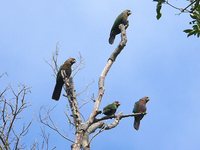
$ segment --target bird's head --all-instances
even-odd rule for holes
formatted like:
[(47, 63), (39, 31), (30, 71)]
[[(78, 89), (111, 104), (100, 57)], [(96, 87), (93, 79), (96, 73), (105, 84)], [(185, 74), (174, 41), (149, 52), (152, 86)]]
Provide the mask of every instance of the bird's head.
[(120, 102), (119, 101), (115, 101), (114, 103), (118, 108), (120, 106)]
[(128, 10), (128, 9), (124, 11), (127, 15), (127, 16), (131, 15), (131, 10)]
[(149, 101), (149, 97), (146, 96), (142, 98), (139, 100), (145, 103), (147, 103)]
[(67, 61), (72, 65), (76, 62), (76, 59), (74, 58), (69, 58)]

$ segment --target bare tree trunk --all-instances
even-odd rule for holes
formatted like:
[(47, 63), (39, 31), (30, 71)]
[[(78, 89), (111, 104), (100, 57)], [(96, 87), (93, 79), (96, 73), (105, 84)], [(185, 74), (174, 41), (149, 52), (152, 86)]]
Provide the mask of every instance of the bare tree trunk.
[(72, 144), (71, 149), (74, 150), (80, 150), (81, 149), (81, 145), (83, 137), (83, 131), (81, 132), (78, 131), (76, 134), (76, 135), (75, 139), (76, 137), (75, 142), (76, 143)]
[(90, 150), (89, 136), (88, 134), (84, 134), (83, 137), (82, 142), (82, 146), (84, 150)]

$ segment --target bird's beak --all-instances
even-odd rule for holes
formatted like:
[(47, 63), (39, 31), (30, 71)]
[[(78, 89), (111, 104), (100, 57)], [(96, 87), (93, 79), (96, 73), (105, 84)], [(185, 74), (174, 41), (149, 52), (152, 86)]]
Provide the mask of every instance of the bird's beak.
[(131, 11), (128, 11), (128, 16), (132, 14)]
[(148, 102), (150, 100), (149, 97), (147, 97), (146, 102)]

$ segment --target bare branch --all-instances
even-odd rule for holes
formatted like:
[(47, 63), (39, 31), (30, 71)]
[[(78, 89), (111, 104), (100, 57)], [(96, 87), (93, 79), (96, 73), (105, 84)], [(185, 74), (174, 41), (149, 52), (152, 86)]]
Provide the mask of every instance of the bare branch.
[[(142, 113), (135, 113), (123, 115), (120, 116), (120, 119), (124, 118), (137, 116), (141, 115), (145, 115), (148, 113), (144, 112)], [(116, 115), (111, 115), (113, 116), (105, 116), (99, 119), (95, 119), (94, 122), (94, 123), (105, 120), (116, 118)]]
[(5, 72), (1, 74), (0, 77), (1, 79), (4, 75), (8, 76), (7, 72)]
[(120, 113), (117, 115), (116, 116), (113, 122), (110, 124), (105, 125), (105, 130), (109, 130), (117, 126), (119, 123), (121, 119), (123, 114), (121, 113)]
[[(20, 131), (18, 128), (18, 132), (19, 133), (15, 132), (15, 124), (18, 119), (22, 119), (19, 116), (28, 106), (25, 100), (26, 95), (30, 92), (29, 88), (24, 85), (19, 85), (19, 89), (20, 90), (16, 91), (10, 86), (11, 87), (7, 88), (1, 93), (0, 108), (1, 113), (0, 120), (2, 124), (0, 128), (0, 140), (3, 145), (3, 148), (7, 150), (14, 149), (18, 150), (19, 149), (24, 149), (23, 144), (20, 143), (21, 138), (25, 136), (27, 134), (32, 121), (27, 125), (24, 125)], [(11, 94), (15, 97), (10, 100), (7, 100), (5, 96), (3, 96), (5, 92), (10, 92), (11, 90)]]
[(103, 96), (104, 94), (104, 83), (106, 76), (115, 60), (116, 60), (117, 57), (120, 53), (126, 44), (127, 42), (127, 40), (125, 26), (121, 24), (120, 23), (119, 27), (121, 31), (121, 41), (118, 46), (115, 50), (111, 55), (99, 78), (99, 82), (98, 87), (99, 85), (98, 95), (95, 102), (92, 113), (91, 114), (88, 121), (88, 127), (92, 124), (95, 118), (98, 114), (99, 107)]
[[(147, 113), (145, 112), (143, 113), (136, 113), (123, 115), (122, 113), (117, 114), (119, 115), (105, 116), (99, 119), (95, 119), (94, 123), (88, 128), (87, 133), (88, 134), (90, 134), (94, 132), (99, 128), (101, 129), (95, 134), (94, 134), (92, 138), (90, 139), (89, 144), (90, 146), (90, 144), (94, 138), (104, 131), (107, 130), (109, 130), (117, 126), (122, 118), (132, 117), (140, 115), (146, 115)], [(115, 119), (111, 124), (107, 124), (101, 121), (109, 119), (113, 119), (114, 117)]]
[(78, 60), (73, 68), (73, 73), (72, 78), (74, 78), (78, 72), (84, 68), (85, 64), (84, 60), (80, 52), (79, 51), (79, 55), (77, 59)]
[[(8, 141), (10, 134), (11, 130), (13, 127), (13, 125), (18, 115), (27, 107), (25, 101), (24, 102), (25, 98), (26, 93), (27, 95), (27, 90), (28, 90), (30, 89), (25, 87), (27, 86), (23, 86), (21, 90), (20, 91), (16, 93), (11, 86), (10, 88), (12, 92), (14, 96), (15, 94), (15, 107), (11, 110), (14, 110), (14, 112), (12, 112), (12, 118), (8, 128), (8, 131), (6, 137), (6, 141)], [(21, 97), (21, 104), (20, 106), (19, 100)]]
[(2, 132), (0, 138), (0, 139), (5, 149), (8, 150), (8, 147), (6, 142), (3, 138), (2, 136)]
[(190, 10), (187, 9), (192, 6), (194, 3), (198, 3), (199, 1), (200, 0), (195, 0), (193, 1), (188, 5), (184, 8), (177, 7), (170, 3), (168, 2), (170, 1), (166, 0), (165, 3), (166, 4), (175, 9), (179, 10), (180, 11), (179, 15), (182, 13), (191, 13), (197, 8), (193, 8)]
[(119, 24), (119, 28), (121, 31), (121, 41), (118, 46), (115, 50), (111, 55), (109, 59), (110, 60), (115, 61), (117, 57), (121, 52), (126, 45), (127, 41), (126, 30), (126, 25), (125, 27), (122, 23), (120, 26)]
[(94, 80), (87, 85), (85, 87), (83, 90), (76, 94), (76, 96), (79, 96), (83, 93), (87, 91), (92, 84), (94, 84)]
[(90, 139), (89, 144), (91, 143), (94, 138), (104, 131), (105, 131), (105, 127), (106, 127), (103, 122), (100, 123), (103, 124), (99, 126), (100, 130)]
[(35, 141), (34, 142), (30, 148), (30, 150), (39, 150), (39, 143)]
[(95, 132), (97, 130), (95, 129), (102, 128), (104, 126), (104, 122), (100, 121), (95, 123), (94, 123), (88, 128), (86, 132), (88, 133), (86, 134), (90, 134)]
[(72, 125), (73, 126), (75, 126), (73, 122), (71, 120), (68, 114), (66, 112), (65, 115), (67, 117), (68, 123)]
[(45, 130), (41, 128), (42, 135), (40, 135), (44, 138), (43, 139), (42, 149), (44, 149), (44, 145), (46, 145), (46, 149), (48, 150), (49, 148), (49, 136), (51, 135), (47, 134), (46, 134)]
[(57, 41), (55, 53), (52, 54), (52, 62), (51, 63), (46, 60), (45, 61), (50, 67), (52, 70), (54, 74), (54, 76), (55, 78), (59, 69), (59, 67), (57, 63), (58, 61), (59, 48), (59, 44)]
[(4, 93), (9, 89), (7, 88), (5, 88), (0, 94), (0, 99), (2, 97)]
[(57, 133), (66, 140), (70, 142), (74, 143), (72, 140), (59, 131), (58, 127), (56, 126), (50, 115), (50, 112), (54, 109), (49, 109), (44, 117), (42, 117), (41, 113), (42, 109), (41, 107), (39, 114), (39, 121), (44, 125), (48, 127)]
[(59, 43), (56, 44), (56, 49), (55, 54), (52, 55), (52, 62), (53, 60), (52, 65), (54, 65), (54, 67), (52, 67), (56, 70), (54, 70), (54, 74), (58, 74), (57, 73), (59, 69), (59, 67), (57, 63), (58, 62), (57, 59), (58, 61), (59, 47)]

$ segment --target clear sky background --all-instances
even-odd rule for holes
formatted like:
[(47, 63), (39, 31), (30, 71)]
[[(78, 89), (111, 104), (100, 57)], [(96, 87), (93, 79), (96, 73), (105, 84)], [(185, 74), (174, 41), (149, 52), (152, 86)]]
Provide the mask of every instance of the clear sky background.
[[(40, 140), (40, 128), (41, 124), (38, 123), (38, 114), (41, 106), (51, 107), (56, 106), (52, 115), (57, 125), (68, 134), (74, 129), (67, 124), (64, 112), (66, 109), (66, 100), (63, 96), (59, 102), (53, 101), (51, 97), (55, 82), (52, 70), (44, 60), (50, 61), (53, 52), (55, 51), (56, 43), (59, 42), (59, 64), (62, 64), (67, 58), (72, 57), (78, 58), (80, 51), (85, 61), (85, 66), (74, 79), (78, 93), (88, 84), (93, 83), (86, 92), (79, 96), (78, 100), (80, 104), (90, 99), (92, 95), (97, 93), (98, 87), (98, 78), (108, 58), (120, 40), (118, 35), (113, 45), (108, 44), (109, 33), (116, 16), (126, 9), (130, 9), (133, 13), (129, 18), (129, 27), (127, 30), (128, 41), (127, 45), (117, 59), (110, 71), (106, 79), (105, 86), (106, 91), (101, 105), (101, 109), (106, 105), (118, 99), (121, 103), (118, 112), (130, 113), (135, 101), (144, 96), (150, 96), (150, 101), (148, 104), (148, 113), (141, 122), (140, 130), (136, 132), (133, 128), (133, 118), (124, 119), (115, 129), (104, 132), (94, 139), (91, 145), (92, 149), (97, 150), (115, 149), (120, 150), (198, 150), (200, 146), (199, 140), (200, 138), (200, 111), (199, 107), (200, 103), (200, 58), (199, 38), (193, 37), (187, 38), (183, 30), (190, 27), (188, 23), (190, 20), (188, 14), (175, 15), (179, 12), (165, 5), (162, 10), (163, 16), (158, 22), (156, 19), (155, 3), (151, 1), (117, 0), (101, 0), (96, 1), (92, 0), (77, 1), (73, 0), (0, 0), (0, 69), (0, 73), (7, 72), (9, 77), (0, 78), (0, 91), (9, 83), (15, 87), (21, 83), (25, 84), (31, 87), (31, 92), (27, 97), (32, 106), (26, 112), (23, 117), (27, 120), (33, 119), (33, 124), (28, 135), (24, 140), (27, 145)], [(50, 139), (51, 147), (56, 146), (58, 150), (69, 149), (71, 144), (63, 139), (58, 135), (50, 130), (46, 130), (51, 134)], [(81, 109), (86, 119), (92, 109), (92, 102)], [(170, 1), (174, 4), (182, 6), (188, 2)]]

